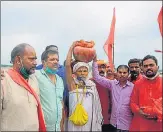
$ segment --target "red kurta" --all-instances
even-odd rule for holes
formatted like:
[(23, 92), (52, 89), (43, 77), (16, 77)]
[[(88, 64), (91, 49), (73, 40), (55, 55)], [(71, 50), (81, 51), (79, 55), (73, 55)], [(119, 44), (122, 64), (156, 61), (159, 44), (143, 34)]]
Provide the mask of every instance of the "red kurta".
[[(130, 128), (130, 131), (162, 131), (162, 120), (161, 122), (157, 120), (149, 120), (139, 115), (139, 108), (142, 107), (154, 108), (153, 98), (154, 99), (160, 99), (162, 96), (162, 78), (158, 76), (153, 80), (149, 80), (145, 78), (144, 77), (135, 83), (134, 88), (132, 93), (130, 106), (134, 115)], [(155, 112), (156, 117), (157, 116), (160, 116), (159, 113)], [(152, 111), (150, 114), (153, 116), (154, 116)], [(163, 104), (161, 103), (160, 103), (161, 106)], [(162, 100), (160, 101), (162, 102)]]
[(140, 73), (139, 75), (135, 81), (132, 81), (133, 85), (134, 84), (139, 80), (142, 79), (142, 75)]

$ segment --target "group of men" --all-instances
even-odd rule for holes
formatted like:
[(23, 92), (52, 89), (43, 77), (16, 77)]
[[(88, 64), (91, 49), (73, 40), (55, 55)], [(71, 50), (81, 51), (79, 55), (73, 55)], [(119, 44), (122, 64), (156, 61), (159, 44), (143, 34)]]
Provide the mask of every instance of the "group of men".
[[(65, 71), (64, 66), (59, 64), (59, 56), (58, 47), (54, 45), (47, 46), (41, 57), (42, 64), (38, 66), (36, 62), (37, 57), (34, 48), (28, 44), (24, 43), (16, 46), (11, 53), (11, 61), (13, 64), (13, 68), (6, 71), (1, 71), (1, 130), (4, 131), (66, 131), (65, 126), (66, 122), (64, 122), (68, 112), (68, 90), (66, 82)], [(92, 79), (95, 83), (100, 99), (102, 110), (103, 120), (102, 131), (152, 131), (162, 131), (162, 79), (159, 75), (158, 70), (159, 69), (157, 60), (154, 56), (148, 55), (141, 60), (139, 59), (133, 59), (129, 60), (128, 65), (119, 65), (116, 72), (109, 67), (109, 65), (102, 60), (94, 60), (93, 65), (93, 77)]]
[[(64, 67), (59, 65), (59, 55), (57, 47), (52, 45), (47, 47), (41, 56), (42, 65), (36, 68), (41, 70), (35, 70), (37, 65), (36, 61), (37, 57), (34, 48), (28, 44), (25, 43), (17, 45), (12, 51), (11, 54), (11, 61), (14, 67), (1, 73), (1, 121), (2, 131), (63, 131), (64, 127), (64, 103), (63, 94), (66, 89), (63, 82), (64, 78)], [(66, 91), (65, 96), (66, 98)]]
[[(134, 58), (129, 60), (128, 65), (122, 65), (118, 66), (116, 74), (115, 72), (109, 68), (108, 70), (108, 65), (101, 60), (96, 61), (93, 65), (93, 79), (96, 84), (97, 89), (99, 93), (102, 109), (102, 113), (104, 118), (104, 122), (102, 126), (102, 131), (142, 131), (162, 131), (162, 77), (159, 76), (158, 69), (158, 64), (157, 60), (154, 56), (147, 55), (142, 60)], [(99, 73), (97, 73), (97, 67)], [(110, 73), (108, 77), (108, 72)], [(106, 74), (104, 74), (105, 72), (106, 70)]]

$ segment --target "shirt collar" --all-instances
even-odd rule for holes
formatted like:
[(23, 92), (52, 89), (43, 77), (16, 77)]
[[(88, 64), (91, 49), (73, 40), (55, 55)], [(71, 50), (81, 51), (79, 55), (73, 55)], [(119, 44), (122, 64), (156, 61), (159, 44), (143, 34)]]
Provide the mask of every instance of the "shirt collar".
[[(46, 75), (46, 77), (50, 82), (51, 80), (44, 70), (42, 68), (40, 71), (45, 77)], [(56, 73), (55, 77), (56, 75), (56, 81), (58, 77)], [(56, 82), (57, 84), (57, 81)]]
[(43, 70), (45, 69), (41, 69), (40, 72), (48, 78), (49, 78), (45, 71)]
[(159, 75), (158, 71), (157, 73), (154, 77), (150, 78), (149, 78), (144, 75), (142, 76), (148, 80), (155, 80)]
[(131, 85), (131, 82), (129, 82), (128, 79), (126, 85), (129, 86)]
[(45, 75), (46, 75), (45, 71), (42, 69), (41, 68), (40, 72)]
[[(131, 84), (131, 82), (129, 82), (128, 79), (126, 85), (122, 86), (124, 87), (132, 85)], [(116, 81), (115, 84), (118, 85), (119, 85), (119, 81)]]

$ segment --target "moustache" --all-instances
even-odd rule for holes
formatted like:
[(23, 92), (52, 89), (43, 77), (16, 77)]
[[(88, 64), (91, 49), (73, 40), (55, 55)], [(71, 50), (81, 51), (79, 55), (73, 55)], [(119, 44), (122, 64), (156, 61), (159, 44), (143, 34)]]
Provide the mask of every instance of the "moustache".
[(101, 74), (102, 74), (106, 73), (103, 71), (98, 72)]
[(33, 66), (35, 67), (31, 67), (28, 71), (26, 68), (26, 70), (29, 75), (34, 73), (32, 72), (36, 70), (36, 66)]
[(146, 71), (146, 73), (150, 71), (153, 72), (153, 70), (149, 69)]
[(135, 71), (130, 71), (130, 73), (134, 75), (137, 74), (138, 74), (138, 72), (134, 70)]
[(119, 77), (119, 80), (128, 80), (124, 77)]
[(31, 66), (30, 70), (36, 69), (36, 66), (32, 67)]
[(77, 77), (77, 80), (80, 81), (82, 81), (85, 85), (86, 78), (84, 77)]
[(52, 65), (56, 68), (58, 68), (60, 66), (57, 64)]

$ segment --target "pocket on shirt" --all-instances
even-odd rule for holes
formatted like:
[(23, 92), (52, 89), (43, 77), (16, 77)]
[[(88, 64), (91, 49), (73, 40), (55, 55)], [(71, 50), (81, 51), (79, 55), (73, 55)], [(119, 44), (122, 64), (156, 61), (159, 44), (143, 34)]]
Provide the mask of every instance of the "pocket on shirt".
[(59, 86), (60, 87), (56, 87), (56, 91), (57, 95), (58, 98), (63, 99), (63, 94), (64, 88), (63, 88)]

